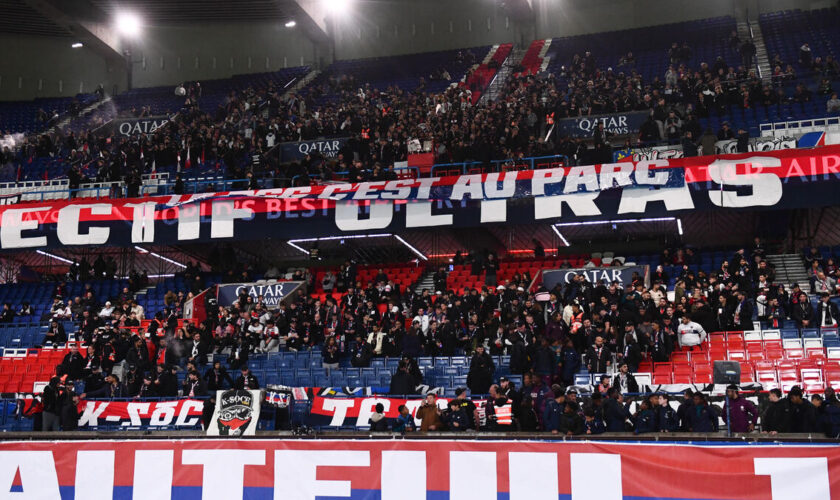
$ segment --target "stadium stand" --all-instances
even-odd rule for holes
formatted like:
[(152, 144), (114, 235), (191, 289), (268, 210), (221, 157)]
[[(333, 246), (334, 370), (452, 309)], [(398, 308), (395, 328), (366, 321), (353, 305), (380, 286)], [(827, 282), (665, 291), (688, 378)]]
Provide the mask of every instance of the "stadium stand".
[[(191, 370), (208, 379), (216, 361), (233, 373), (246, 367), (263, 388), (364, 388), (371, 394), (392, 394), (401, 370), (412, 370), (413, 387), (449, 396), (466, 386), (475, 397), (513, 387), (535, 396), (535, 428), (550, 430), (544, 405), (567, 387), (596, 388), (625, 362), (641, 388), (635, 393), (711, 387), (716, 360), (740, 363), (742, 387), (819, 395), (840, 387), (840, 339), (837, 328), (838, 246), (805, 247), (801, 259), (808, 269), (809, 286), (777, 281), (763, 243), (744, 248), (673, 245), (661, 253), (611, 250), (590, 242), (585, 250), (541, 249), (541, 256), (523, 258), (512, 248), (483, 254), (475, 248), (433, 261), (344, 263), (290, 262), (282, 276), (307, 286), (275, 312), (258, 296), (237, 304), (207, 302), (207, 318), (199, 325), (183, 318), (188, 299), (219, 285), (262, 281), (266, 263), (256, 272), (233, 261), (160, 275), (121, 277), (113, 270), (97, 279), (73, 265), (52, 269), (63, 277), (0, 285), (0, 392), (32, 396), (57, 377), (74, 379), (77, 394), (101, 384), (103, 374), (133, 377), (117, 384), (120, 398), (149, 397), (140, 384), (145, 376), (157, 383), (172, 366), (180, 396), (199, 395), (185, 385)], [(660, 124), (654, 138), (626, 137), (628, 146), (675, 145), (710, 128), (717, 139), (734, 139), (737, 128), (756, 136), (759, 123), (830, 116), (825, 102), (838, 78), (837, 9), (764, 13), (759, 20), (775, 71), (759, 77), (757, 63), (744, 68), (735, 17), (718, 17), (657, 26), (532, 41), (514, 62), (510, 43), (406, 55), (333, 61), (305, 85), (296, 85), (314, 73), (309, 65), (178, 85), (138, 88), (105, 98), (104, 92), (0, 105), (0, 130), (29, 134), (0, 158), (4, 195), (11, 195), (26, 182), (68, 180), (60, 189), (79, 189), (85, 180), (99, 185), (75, 197), (141, 197), (141, 184), (165, 177), (158, 194), (184, 194), (174, 179), (191, 180), (196, 192), (397, 179), (395, 163), (412, 164), (414, 154), (432, 155), (436, 167), (403, 175), (410, 177), (531, 168), (537, 156), (551, 159), (545, 165), (611, 163), (613, 148), (608, 136), (577, 138), (555, 132), (555, 120), (640, 111)], [(622, 288), (575, 277), (550, 289), (541, 288), (544, 270), (599, 269), (636, 265), (650, 274), (626, 279)], [(334, 157), (311, 153), (290, 161), (280, 158), (280, 143), (331, 139), (348, 139)], [(104, 126), (114, 120), (165, 117), (169, 122), (150, 134), (125, 138)], [(706, 338), (697, 345), (681, 347), (680, 320), (685, 317), (702, 329)], [(0, 429), (26, 428), (20, 414), (4, 404)], [(499, 100), (481, 99), (494, 84), (500, 87)], [(81, 367), (74, 367), (72, 346), (80, 347)], [(100, 317), (107, 301), (118, 309)]]

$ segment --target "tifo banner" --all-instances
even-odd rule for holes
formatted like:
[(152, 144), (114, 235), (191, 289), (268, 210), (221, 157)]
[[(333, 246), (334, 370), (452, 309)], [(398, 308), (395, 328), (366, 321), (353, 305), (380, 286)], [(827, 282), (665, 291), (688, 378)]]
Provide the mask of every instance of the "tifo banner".
[(21, 199), (21, 194), (14, 194), (12, 195), (0, 195), (0, 205), (12, 205), (20, 203)]
[(112, 426), (135, 427), (142, 426), (155, 427), (198, 428), (201, 422), (201, 418), (204, 401), (187, 399), (169, 401), (147, 402), (107, 401), (79, 401), (78, 410), (80, 415), (78, 426), (82, 429), (100, 426)]
[(296, 291), (304, 283), (301, 281), (280, 281), (271, 283), (247, 283), (225, 284), (218, 285), (217, 298), (219, 304), (228, 307), (236, 300), (243, 291), (256, 302), (261, 295), (265, 302), (266, 306), (270, 309), (278, 308), (281, 302)]
[(304, 158), (308, 155), (317, 153), (326, 158), (336, 158), (340, 150), (349, 139), (345, 137), (340, 138), (321, 139), (308, 141), (281, 143), (279, 146), (280, 154), (280, 160), (283, 162), (289, 162), (298, 161)]
[(154, 117), (132, 118), (115, 118), (109, 125), (112, 130), (118, 132), (120, 135), (128, 137), (140, 134), (151, 134), (168, 123), (170, 119), (169, 116), (156, 116)]
[(7, 498), (57, 499), (61, 498), (186, 500), (200, 498), (204, 500), (352, 498), (358, 500), (494, 499), (523, 500), (603, 500), (638, 499), (817, 500), (840, 499), (840, 447), (773, 443), (752, 446), (732, 443), (688, 444), (677, 442), (639, 443), (567, 441), (384, 440), (203, 440), (52, 441), (0, 442), (0, 489)]
[[(392, 420), (399, 416), (398, 408), (403, 404), (412, 416), (416, 415), (416, 410), (426, 402), (423, 398), (406, 399), (386, 397), (346, 398), (335, 398), (316, 396), (313, 399), (308, 421), (308, 425), (321, 427), (326, 426), (332, 427), (353, 426), (360, 428), (369, 428), (369, 419), (374, 412), (377, 403), (381, 403), (384, 408), (385, 417)], [(436, 404), (442, 411), (446, 409), (449, 399), (445, 398), (437, 398)], [(476, 405), (483, 404), (483, 400), (472, 400)], [(415, 424), (419, 426), (421, 421), (415, 418)]]
[(273, 238), (324, 237), (358, 233), (392, 234), (410, 228), (471, 227), (495, 223), (529, 224), (538, 222), (612, 220), (639, 216), (672, 216), (693, 210), (788, 209), (836, 204), (840, 165), (840, 146), (828, 146), (812, 150), (788, 150), (730, 155), (618, 163), (496, 173), (184, 195), (114, 200), (57, 200), (0, 207), (0, 249), (44, 248), (54, 246), (89, 245), (173, 244)]
[[(684, 157), (682, 145), (663, 145), (636, 149), (615, 151), (613, 155), (615, 161), (634, 161), (675, 159)], [(793, 137), (759, 137), (749, 139), (748, 152), (763, 152), (797, 148), (799, 142)], [(715, 152), (706, 152), (699, 148), (699, 154), (715, 154), (719, 155), (728, 154), (737, 154), (737, 140), (725, 140), (715, 142)]]
[(558, 284), (564, 286), (570, 282), (575, 275), (582, 275), (588, 281), (594, 284), (618, 282), (623, 287), (628, 287), (632, 282), (634, 274), (637, 274), (645, 283), (649, 285), (649, 279), (648, 266), (615, 266), (611, 267), (598, 267), (543, 270), (542, 275), (542, 284), (546, 289), (551, 290)]
[(261, 390), (243, 390), (231, 389), (217, 392), (215, 409), (210, 423), (207, 428), (207, 436), (254, 436), (256, 430), (263, 398)]
[(637, 134), (641, 126), (645, 121), (649, 115), (649, 111), (632, 112), (615, 114), (577, 117), (559, 120), (556, 122), (558, 129), (556, 133), (561, 137), (570, 137), (591, 138), (600, 124), (603, 123), (605, 131), (615, 135), (620, 135)]

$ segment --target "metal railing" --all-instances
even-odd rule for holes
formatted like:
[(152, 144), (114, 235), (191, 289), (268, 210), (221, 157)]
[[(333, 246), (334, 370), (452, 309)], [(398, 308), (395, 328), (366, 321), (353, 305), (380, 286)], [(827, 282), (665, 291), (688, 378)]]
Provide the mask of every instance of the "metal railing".
[(493, 160), (489, 162), (482, 162), (474, 161), (444, 164), (436, 164), (431, 169), (431, 176), (467, 174), (470, 173), (486, 173), (519, 170), (533, 170), (547, 168), (552, 168), (569, 165), (568, 158), (564, 155), (554, 155), (549, 156), (522, 158), (518, 158), (499, 160)]
[[(189, 194), (243, 190), (248, 190), (251, 180), (246, 178), (230, 179), (222, 177), (204, 177), (182, 180), (183, 188), (182, 193), (176, 193), (176, 184), (166, 172), (159, 174), (143, 174), (143, 184), (139, 190), (139, 196)], [(430, 176), (452, 175), (540, 169), (568, 165), (568, 158), (563, 155), (497, 160), (486, 162), (475, 161), (433, 165), (430, 170)], [(20, 192), (12, 193), (14, 183), (7, 183), (0, 186), (7, 190), (6, 196), (19, 194), (22, 201), (40, 201), (55, 199), (90, 198), (94, 199), (127, 197), (128, 188), (124, 182), (115, 182), (82, 184), (78, 189), (65, 188), (37, 190), (38, 185), (34, 183), (20, 186)], [(320, 174), (303, 174), (292, 177), (258, 177), (257, 181), (260, 189), (278, 187), (307, 186), (314, 183), (343, 182), (348, 181), (349, 171), (333, 172), (328, 178)], [(408, 166), (394, 169), (398, 179), (417, 178), (422, 177), (421, 168)]]
[(811, 119), (798, 120), (760, 124), (759, 128), (761, 137), (773, 137), (788, 136), (810, 132), (819, 131), (840, 131), (840, 117), (831, 117)]

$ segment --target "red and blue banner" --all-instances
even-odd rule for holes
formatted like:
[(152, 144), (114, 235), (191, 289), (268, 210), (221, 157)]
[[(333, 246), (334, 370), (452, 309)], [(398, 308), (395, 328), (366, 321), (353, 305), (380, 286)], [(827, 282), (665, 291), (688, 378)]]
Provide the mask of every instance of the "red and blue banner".
[(665, 160), (657, 160), (468, 175), (324, 185), (117, 200), (56, 200), (0, 206), (0, 250), (82, 245), (172, 244), (273, 238), (288, 239), (370, 234), (391, 234), (412, 228), (473, 227), (487, 224), (577, 222), (664, 215), (673, 216), (697, 210), (770, 210), (836, 205), (840, 173), (840, 146), (828, 146), (812, 150), (789, 150)]
[(364, 500), (598, 500), (641, 499), (814, 500), (840, 499), (840, 447), (773, 443), (747, 445), (730, 443), (700, 445), (675, 442), (643, 443), (563, 441), (389, 440), (291, 440), (269, 439), (227, 440), (143, 440), (116, 441), (0, 442), (0, 498), (83, 500), (127, 499), (182, 500), (285, 499), (306, 500), (347, 498)]

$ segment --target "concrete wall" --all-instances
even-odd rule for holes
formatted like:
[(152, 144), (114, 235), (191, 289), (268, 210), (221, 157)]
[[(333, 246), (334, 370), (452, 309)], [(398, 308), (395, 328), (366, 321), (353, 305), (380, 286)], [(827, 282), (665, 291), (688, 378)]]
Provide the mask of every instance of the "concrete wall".
[(33, 37), (20, 35), (0, 34), (0, 45), (3, 49), (0, 58), (0, 100), (6, 101), (17, 100), (29, 100), (40, 97), (72, 96), (80, 92), (92, 92), (100, 83), (108, 87), (116, 84), (124, 90), (124, 72), (122, 68), (110, 65), (100, 56), (88, 48), (75, 49), (71, 48), (72, 38)]
[(150, 27), (145, 29), (142, 36), (130, 45), (133, 63), (133, 87), (145, 87), (163, 85), (174, 85), (184, 81), (226, 78), (236, 74), (275, 71), (282, 68), (313, 64), (316, 55), (312, 42), (295, 28), (286, 28), (279, 23), (231, 23), (191, 26)]
[(335, 33), (335, 59), (354, 59), (446, 50), (516, 41), (515, 23), (492, 0), (430, 0), (421, 2), (405, 0), (378, 1), (367, 0), (354, 2), (352, 14), (327, 24)]

